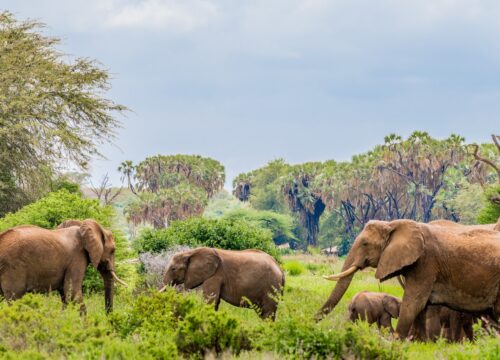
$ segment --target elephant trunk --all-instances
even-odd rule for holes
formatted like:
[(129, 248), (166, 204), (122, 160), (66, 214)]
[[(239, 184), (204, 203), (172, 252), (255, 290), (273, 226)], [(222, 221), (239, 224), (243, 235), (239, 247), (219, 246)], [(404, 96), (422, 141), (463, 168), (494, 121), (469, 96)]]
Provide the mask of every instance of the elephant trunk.
[(107, 313), (111, 313), (113, 306), (113, 291), (114, 279), (113, 275), (111, 271), (103, 271), (102, 270), (101, 275), (103, 277), (105, 294), (105, 309)]
[[(325, 316), (331, 312), (341, 299), (349, 286), (355, 273), (355, 272), (341, 278), (337, 283), (329, 298), (328, 299), (318, 312), (315, 317), (317, 321), (321, 320)], [(342, 272), (343, 272), (349, 269), (353, 266), (353, 259), (352, 252), (350, 252), (342, 268)]]

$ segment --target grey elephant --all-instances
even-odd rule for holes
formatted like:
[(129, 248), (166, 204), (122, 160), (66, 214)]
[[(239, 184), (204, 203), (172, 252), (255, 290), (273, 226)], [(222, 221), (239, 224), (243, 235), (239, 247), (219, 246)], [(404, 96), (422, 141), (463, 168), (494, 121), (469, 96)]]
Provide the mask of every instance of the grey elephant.
[(91, 219), (83, 221), (72, 220), (61, 224), (57, 230), (49, 230), (34, 226), (18, 226), (5, 231), (0, 234), (0, 286), (1, 294), (8, 300), (18, 299), (28, 292), (37, 292), (46, 293), (52, 290), (58, 291), (64, 304), (68, 301), (75, 301), (81, 303), (81, 312), (86, 311), (83, 302), (82, 285), (86, 269), (90, 262), (100, 273), (104, 281), (105, 293), (105, 308), (108, 312), (112, 310), (113, 302), (113, 286), (114, 280), (126, 284), (115, 275), (114, 261), (115, 243), (112, 233)]
[(349, 319), (352, 321), (360, 320), (368, 322), (370, 324), (376, 323), (379, 328), (385, 327), (393, 331), (391, 320), (392, 318), (396, 319), (398, 318), (401, 304), (401, 299), (385, 293), (363, 291), (356, 294), (352, 299), (348, 307), (349, 311)]
[(201, 286), (205, 298), (210, 302), (214, 303), (217, 310), (221, 299), (235, 306), (242, 307), (248, 307), (251, 303), (259, 309), (261, 318), (275, 318), (278, 302), (276, 296), (283, 290), (285, 278), (284, 274), (277, 262), (268, 254), (259, 250), (245, 250), (241, 251), (225, 250), (202, 247), (175, 254), (166, 269), (164, 277), (164, 286), (160, 291), (164, 290), (166, 286), (184, 284), (185, 289), (191, 289)]

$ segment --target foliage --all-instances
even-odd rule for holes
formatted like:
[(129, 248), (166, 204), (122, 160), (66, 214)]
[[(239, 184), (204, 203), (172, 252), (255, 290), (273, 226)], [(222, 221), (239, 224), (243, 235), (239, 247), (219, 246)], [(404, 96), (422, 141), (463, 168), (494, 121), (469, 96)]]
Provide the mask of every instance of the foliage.
[[(156, 229), (166, 227), (170, 221), (181, 220), (193, 216), (201, 215), (210, 198), (222, 189), (225, 179), (224, 167), (214, 159), (191, 155), (158, 155), (147, 158), (136, 166), (129, 161), (123, 162), (118, 169), (123, 173), (123, 178), (126, 178), (131, 191), (138, 196), (126, 209), (127, 219), (137, 225), (144, 222), (152, 224)], [(137, 184), (132, 184), (131, 177), (133, 173)]]
[(480, 212), (478, 216), (477, 221), (482, 224), (487, 224), (496, 223), (500, 217), (500, 185), (491, 185), (485, 190), (484, 195), (485, 206)]
[(248, 207), (246, 203), (241, 202), (234, 196), (224, 189), (223, 188), (220, 192), (210, 199), (203, 213), (203, 217), (208, 218), (222, 218), (225, 214), (234, 210), (245, 209)]
[(297, 261), (286, 261), (283, 266), (284, 270), (286, 270), (288, 275), (293, 276), (297, 276), (302, 274), (306, 270), (303, 264)]
[(141, 231), (134, 242), (134, 246), (139, 253), (148, 252), (160, 252), (168, 249), (175, 245), (184, 245), (192, 247), (204, 246), (218, 248), (235, 250), (252, 249), (259, 249), (277, 258), (277, 251), (272, 241), (272, 236), (271, 232), (258, 226), (253, 223), (242, 220), (217, 219), (191, 218), (183, 221), (175, 221), (167, 228), (158, 230), (146, 228)]
[(0, 96), (0, 194), (0, 199), (8, 199), (10, 194), (14, 200), (6, 211), (14, 211), (21, 206), (38, 198), (49, 190), (50, 180), (55, 164), (62, 161), (71, 162), (85, 168), (91, 157), (99, 154), (97, 146), (112, 139), (119, 124), (113, 115), (122, 112), (126, 108), (102, 96), (109, 88), (109, 74), (97, 62), (86, 58), (77, 58), (70, 62), (67, 55), (55, 49), (60, 40), (42, 35), (44, 25), (36, 21), (18, 21), (10, 12), (0, 12)]
[(294, 234), (295, 226), (293, 218), (291, 216), (270, 211), (261, 211), (250, 208), (243, 208), (227, 212), (223, 217), (223, 219), (234, 220), (244, 220), (248, 222), (253, 223), (263, 228), (271, 231), (274, 243), (278, 245), (284, 243), (288, 242), (292, 244), (298, 240)]

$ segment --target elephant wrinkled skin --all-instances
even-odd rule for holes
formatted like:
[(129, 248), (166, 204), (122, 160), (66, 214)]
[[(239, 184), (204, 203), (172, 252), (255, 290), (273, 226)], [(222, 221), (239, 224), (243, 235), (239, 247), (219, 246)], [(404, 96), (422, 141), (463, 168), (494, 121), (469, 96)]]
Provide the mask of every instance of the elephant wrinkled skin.
[(83, 302), (82, 287), (85, 271), (90, 262), (96, 267), (103, 278), (105, 289), (105, 307), (108, 312), (112, 310), (113, 300), (113, 283), (115, 279), (119, 280), (114, 272), (114, 262), (115, 242), (111, 232), (102, 228), (95, 220), (86, 220), (82, 221), (70, 220), (62, 224), (55, 230), (49, 230), (34, 226), (20, 226), (9, 229), (0, 234), (0, 286), (1, 294), (8, 300), (18, 299), (28, 292), (37, 292), (46, 293), (53, 290), (58, 290), (65, 305), (69, 301), (75, 301), (81, 303), (81, 311), (86, 311)]
[(319, 320), (333, 309), (345, 293), (356, 271), (368, 267), (377, 268), (375, 277), (382, 281), (402, 274), (407, 279), (396, 331), (400, 337), (405, 338), (415, 320), (420, 323), (426, 320), (421, 313), (427, 304), (445, 305), (455, 310), (476, 313), (488, 313), (496, 320), (500, 313), (500, 233), (496, 231), (479, 229), (468, 231), (462, 233), (443, 226), (424, 224), (409, 220), (396, 220), (391, 222), (383, 221), (370, 221), (356, 239), (346, 259), (341, 273), (327, 278), (339, 281), (326, 302), (315, 317)]
[(203, 247), (176, 254), (172, 259), (165, 272), (163, 290), (166, 286), (184, 284), (185, 289), (192, 289), (201, 285), (205, 297), (211, 302), (214, 302), (217, 310), (221, 299), (235, 306), (248, 307), (250, 303), (258, 307), (262, 318), (275, 318), (277, 303), (276, 295), (280, 293), (284, 286), (284, 274), (275, 260), (269, 255), (259, 250), (247, 250), (239, 251), (215, 249)]

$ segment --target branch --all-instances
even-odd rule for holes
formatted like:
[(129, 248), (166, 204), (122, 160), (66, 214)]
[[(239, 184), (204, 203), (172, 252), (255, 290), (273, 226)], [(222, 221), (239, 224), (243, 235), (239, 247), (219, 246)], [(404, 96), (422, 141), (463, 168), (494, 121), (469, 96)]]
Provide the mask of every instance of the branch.
[[(494, 163), (490, 160), (479, 155), (479, 147), (476, 143), (471, 145), (475, 148), (472, 154), (469, 155), (471, 155), (478, 161), (485, 163), (491, 166), (497, 173), (498, 177), (498, 181), (500, 184), (500, 167), (499, 167)], [(496, 146), (500, 149), (500, 147), (496, 138), (497, 136), (492, 135), (492, 138)]]

